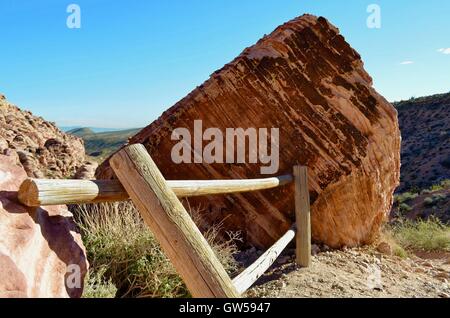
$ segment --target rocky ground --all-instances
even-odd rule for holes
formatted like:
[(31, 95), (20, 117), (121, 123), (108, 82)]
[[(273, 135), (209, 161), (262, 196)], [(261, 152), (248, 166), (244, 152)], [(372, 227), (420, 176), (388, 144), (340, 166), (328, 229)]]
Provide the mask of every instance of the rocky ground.
[(17, 163), (23, 167), (29, 177), (42, 178), (72, 178), (76, 173), (78, 178), (86, 178), (93, 177), (96, 168), (90, 168), (90, 163), (86, 161), (85, 151), (83, 142), (81, 138), (64, 133), (57, 128), (55, 124), (47, 121), (40, 117), (34, 116), (31, 112), (23, 110), (12, 104), (7, 101), (4, 95), (0, 94), (0, 154), (13, 158)]
[(318, 247), (314, 247), (316, 254), (313, 258), (312, 265), (310, 269), (300, 269), (295, 266), (293, 252), (281, 256), (274, 267), (266, 273), (254, 287), (248, 291), (247, 296), (252, 297), (305, 298), (313, 297), (334, 298), (412, 298), (419, 297), (450, 298), (450, 253), (445, 253), (430, 255), (411, 256), (405, 259), (381, 253), (370, 247), (337, 251), (331, 251), (326, 248), (319, 251)]

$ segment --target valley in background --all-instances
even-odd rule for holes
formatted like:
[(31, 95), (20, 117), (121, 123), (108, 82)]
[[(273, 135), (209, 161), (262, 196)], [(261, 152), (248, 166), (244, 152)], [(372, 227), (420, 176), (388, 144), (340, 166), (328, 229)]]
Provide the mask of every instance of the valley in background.
[(75, 128), (66, 132), (69, 134), (82, 138), (85, 144), (86, 154), (94, 160), (100, 163), (126, 143), (128, 139), (141, 130), (139, 129), (115, 130), (104, 131), (104, 129), (86, 128)]

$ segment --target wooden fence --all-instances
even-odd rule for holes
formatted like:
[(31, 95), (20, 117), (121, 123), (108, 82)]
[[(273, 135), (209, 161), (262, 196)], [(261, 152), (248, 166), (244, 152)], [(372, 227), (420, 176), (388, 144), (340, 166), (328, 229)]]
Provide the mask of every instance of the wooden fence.
[[(292, 174), (273, 178), (246, 180), (182, 181), (166, 181), (143, 145), (136, 144), (126, 147), (111, 158), (110, 163), (119, 180), (115, 181), (99, 180), (95, 181), (73, 180), (44, 180), (28, 179), (21, 186), (18, 195), (20, 202), (30, 207), (65, 204), (76, 204), (121, 201), (131, 199), (189, 289), (193, 297), (217, 298), (238, 297), (254, 284), (270, 267), (286, 247), (296, 238), (296, 261), (299, 266), (308, 268), (311, 264), (311, 239), (310, 208), (307, 171), (307, 167), (295, 166)], [(253, 264), (231, 281), (222, 265), (178, 198), (206, 195), (238, 193), (279, 187), (295, 182), (295, 209), (296, 223), (270, 248)]]

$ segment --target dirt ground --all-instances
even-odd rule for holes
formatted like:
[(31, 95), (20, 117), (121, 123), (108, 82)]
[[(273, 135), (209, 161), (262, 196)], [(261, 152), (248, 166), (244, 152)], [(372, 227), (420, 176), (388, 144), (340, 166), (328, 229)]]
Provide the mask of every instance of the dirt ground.
[(247, 292), (247, 297), (304, 298), (314, 297), (321, 298), (426, 298), (450, 298), (450, 253), (414, 255), (405, 259), (380, 253), (373, 248), (368, 247), (359, 249), (349, 249), (341, 251), (322, 251), (313, 257), (311, 269), (298, 269), (294, 263), (293, 251), (289, 251), (278, 259), (277, 263), (259, 280), (255, 286)]

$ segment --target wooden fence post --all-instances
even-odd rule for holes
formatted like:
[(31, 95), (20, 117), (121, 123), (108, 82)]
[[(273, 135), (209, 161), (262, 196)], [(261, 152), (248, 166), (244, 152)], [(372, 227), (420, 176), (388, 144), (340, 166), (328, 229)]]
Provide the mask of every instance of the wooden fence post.
[(296, 256), (297, 264), (302, 267), (311, 267), (311, 230), (310, 207), (310, 202), (308, 182), (308, 167), (294, 166), (295, 192), (295, 212), (297, 229), (296, 244)]
[(161, 245), (163, 249), (186, 284), (193, 297), (211, 298), (216, 297), (223, 298), (239, 296), (224, 268), (199, 230), (175, 194), (167, 184), (166, 181), (146, 150), (143, 145), (130, 145), (119, 152), (111, 158), (110, 163), (117, 176), (135, 204), (146, 222)]

